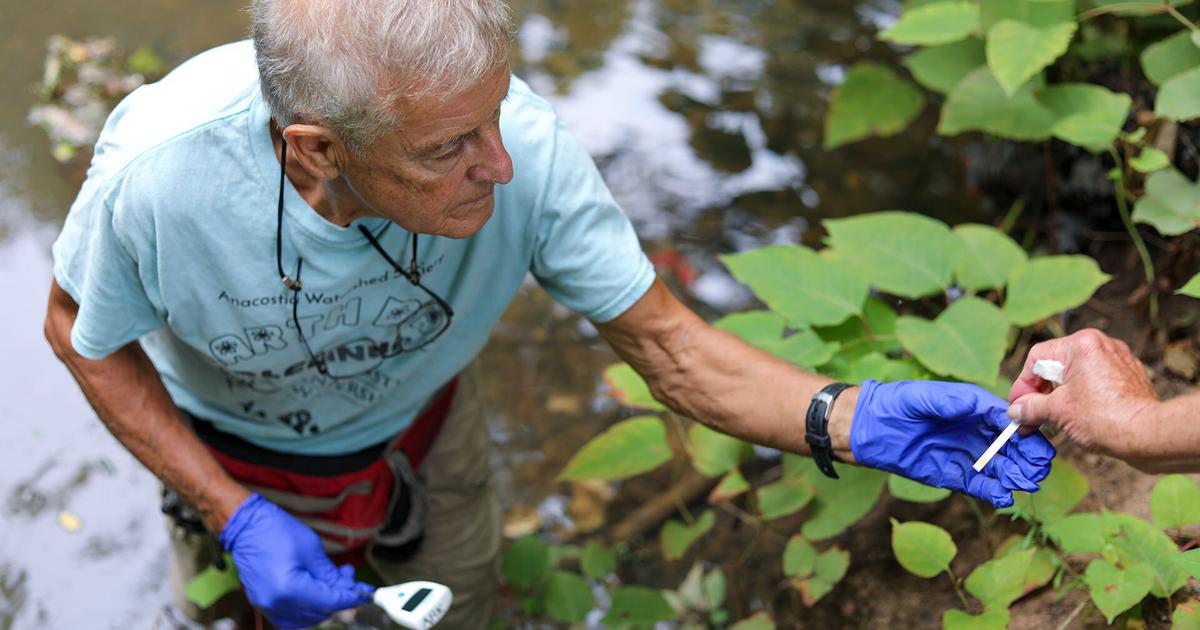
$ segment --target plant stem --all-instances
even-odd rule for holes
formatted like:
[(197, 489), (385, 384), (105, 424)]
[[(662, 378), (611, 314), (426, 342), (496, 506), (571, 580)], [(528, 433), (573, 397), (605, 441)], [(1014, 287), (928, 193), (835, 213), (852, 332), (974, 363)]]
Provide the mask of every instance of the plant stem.
[(969, 496), (963, 495), (964, 499), (977, 519), (980, 535), (988, 549), (990, 556), (995, 556), (995, 551), (992, 542), (988, 534), (991, 523), (982, 512), (977, 504), (976, 500)]
[(1023, 199), (1018, 199), (1013, 202), (998, 228), (1002, 232), (1007, 234), (1012, 230), (1020, 216), (1023, 213), (1025, 206)]
[(955, 592), (963, 606), (965, 611), (969, 612), (971, 611), (971, 607), (962, 588), (960, 580), (951, 568), (947, 567), (946, 571), (951, 579)]
[(1081, 21), (1107, 14), (1116, 13), (1130, 9), (1142, 9), (1158, 13), (1162, 13), (1170, 6), (1163, 2), (1156, 2), (1134, 1), (1130, 2), (1116, 3), (1094, 8), (1080, 14), (1078, 19)]
[(1109, 152), (1114, 161), (1117, 175), (1113, 179), (1116, 189), (1116, 200), (1119, 213), (1128, 233), (1129, 233), (1141, 260), (1145, 278), (1150, 287), (1150, 297), (1149, 314), (1152, 325), (1157, 321), (1158, 311), (1158, 303), (1155, 285), (1155, 273), (1152, 260), (1145, 244), (1131, 218), (1126, 199), (1127, 194), (1124, 175), (1124, 164), (1116, 150), (1110, 147)]
[(1173, 6), (1169, 4), (1165, 4), (1165, 11), (1174, 18), (1194, 33), (1200, 32), (1200, 27), (1183, 15)]
[(1066, 630), (1070, 625), (1088, 605), (1090, 603), (1090, 599), (1085, 598), (1067, 617), (1057, 628), (1056, 630)]

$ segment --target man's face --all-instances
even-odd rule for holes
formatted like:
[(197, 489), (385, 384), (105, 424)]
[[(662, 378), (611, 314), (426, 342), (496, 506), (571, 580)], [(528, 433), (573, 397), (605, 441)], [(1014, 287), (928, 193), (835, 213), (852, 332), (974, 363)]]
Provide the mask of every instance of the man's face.
[(464, 239), (478, 232), (490, 217), (494, 207), (493, 186), (510, 182), (513, 174), (511, 159), (503, 145), (499, 128), (500, 105), (507, 94), (510, 74), (506, 66), (492, 73), (471, 90), (445, 101), (431, 98), (406, 105), (405, 117), (400, 129), (381, 137), (360, 157), (353, 157), (342, 171), (353, 187), (380, 215), (413, 232)]

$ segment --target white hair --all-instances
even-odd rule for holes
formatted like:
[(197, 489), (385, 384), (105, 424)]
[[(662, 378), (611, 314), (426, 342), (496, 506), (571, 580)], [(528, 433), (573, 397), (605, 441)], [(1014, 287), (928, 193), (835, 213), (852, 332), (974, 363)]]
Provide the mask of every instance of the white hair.
[(503, 0), (253, 0), (251, 4), (251, 28), (263, 96), (277, 122), (282, 126), (302, 121), (320, 124), (335, 132), (351, 151), (360, 152), (401, 122), (398, 104), (430, 96), (445, 98), (456, 96), (472, 88), (494, 70), (507, 64), (514, 35), (510, 13)]

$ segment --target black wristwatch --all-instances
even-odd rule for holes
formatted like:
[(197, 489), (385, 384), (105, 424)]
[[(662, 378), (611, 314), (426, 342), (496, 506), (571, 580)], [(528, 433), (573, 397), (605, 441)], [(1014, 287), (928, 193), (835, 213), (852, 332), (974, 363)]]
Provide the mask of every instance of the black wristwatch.
[(805, 440), (810, 447), (812, 457), (818, 468), (826, 476), (837, 479), (838, 475), (833, 467), (833, 461), (843, 461), (833, 453), (828, 430), (829, 413), (835, 400), (843, 391), (851, 386), (845, 383), (835, 382), (824, 387), (812, 398), (806, 414), (806, 429)]

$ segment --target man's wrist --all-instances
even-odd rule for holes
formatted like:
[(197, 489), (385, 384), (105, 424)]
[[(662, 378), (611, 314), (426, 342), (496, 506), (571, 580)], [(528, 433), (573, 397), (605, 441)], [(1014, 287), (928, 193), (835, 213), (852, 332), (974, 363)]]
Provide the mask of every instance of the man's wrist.
[(844, 390), (834, 402), (828, 416), (828, 432), (834, 454), (843, 461), (854, 464), (855, 460), (850, 445), (850, 433), (861, 387), (855, 386)]

